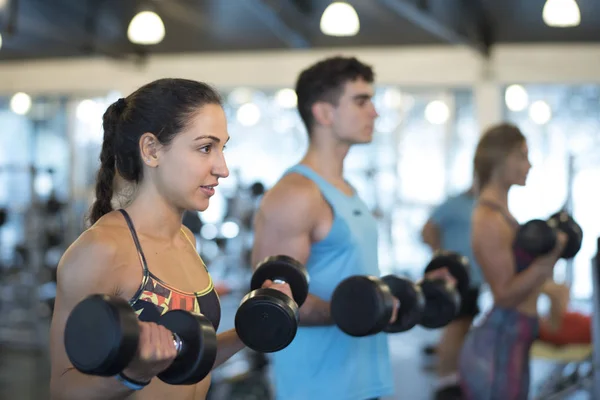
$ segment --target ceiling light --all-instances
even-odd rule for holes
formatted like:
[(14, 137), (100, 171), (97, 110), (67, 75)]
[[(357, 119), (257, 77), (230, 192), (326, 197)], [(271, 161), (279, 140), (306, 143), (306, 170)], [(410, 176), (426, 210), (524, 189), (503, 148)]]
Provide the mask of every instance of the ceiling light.
[(524, 110), (528, 104), (528, 94), (524, 87), (520, 85), (515, 84), (508, 87), (505, 92), (505, 101), (506, 105), (510, 110), (515, 112)]
[(27, 94), (22, 92), (18, 92), (11, 97), (10, 103), (10, 107), (13, 112), (20, 115), (24, 115), (28, 113), (31, 108), (32, 102), (31, 97)]
[(278, 91), (275, 96), (275, 102), (282, 108), (292, 108), (296, 107), (297, 103), (297, 97), (296, 93), (293, 89), (285, 88)]
[(243, 126), (248, 127), (256, 125), (259, 121), (261, 117), (261, 113), (259, 108), (256, 104), (252, 103), (246, 103), (239, 107), (236, 114), (237, 119), (239, 123)]
[(235, 89), (228, 95), (227, 100), (231, 105), (235, 106), (239, 106), (243, 104), (252, 102), (254, 95), (254, 90), (249, 88), (244, 87), (240, 87)]
[(160, 43), (165, 38), (165, 27), (159, 15), (151, 11), (142, 11), (133, 17), (129, 25), (127, 33), (129, 39), (133, 44), (152, 45)]
[(382, 99), (382, 103), (385, 108), (394, 109), (398, 109), (402, 107), (403, 97), (401, 92), (397, 89), (392, 87), (385, 90)]
[(329, 5), (322, 14), (320, 22), (320, 29), (325, 35), (334, 36), (354, 36), (359, 32), (360, 24), (358, 16), (354, 8), (350, 4), (343, 2), (334, 2)]
[(546, 102), (542, 101), (536, 101), (530, 106), (529, 111), (529, 116), (533, 122), (539, 125), (543, 125), (549, 122), (552, 116), (552, 112), (550, 106)]
[(102, 122), (102, 116), (104, 111), (100, 105), (92, 99), (87, 99), (82, 101), (77, 105), (76, 110), (76, 117), (81, 121), (87, 123)]
[(570, 27), (579, 26), (581, 19), (580, 10), (575, 0), (547, 0), (543, 8), (543, 20), (548, 26), (555, 27)]
[(425, 119), (432, 124), (440, 125), (446, 123), (450, 115), (450, 111), (448, 107), (444, 102), (437, 100), (431, 102), (426, 106), (425, 113)]

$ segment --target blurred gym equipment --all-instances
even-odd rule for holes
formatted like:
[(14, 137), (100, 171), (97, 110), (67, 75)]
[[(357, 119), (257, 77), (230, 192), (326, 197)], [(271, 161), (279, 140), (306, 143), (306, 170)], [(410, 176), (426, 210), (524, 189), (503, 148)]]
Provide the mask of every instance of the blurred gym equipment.
[(4, 228), (13, 217), (23, 222), (23, 240), (9, 251), (12, 255), (0, 272), (2, 279), (0, 283), (0, 311), (4, 317), (0, 320), (0, 343), (7, 344), (16, 347), (39, 349), (46, 347), (47, 327), (44, 323), (52, 312), (55, 294), (56, 268), (65, 246), (64, 234), (65, 230), (64, 219), (65, 204), (51, 191), (50, 195), (45, 199), (38, 195), (35, 189), (35, 181), (38, 174), (54, 175), (55, 171), (50, 168), (41, 168), (31, 165), (1, 165), (0, 173), (6, 174), (17, 173), (27, 175), (32, 199), (26, 209), (17, 209), (3, 208), (2, 217)]

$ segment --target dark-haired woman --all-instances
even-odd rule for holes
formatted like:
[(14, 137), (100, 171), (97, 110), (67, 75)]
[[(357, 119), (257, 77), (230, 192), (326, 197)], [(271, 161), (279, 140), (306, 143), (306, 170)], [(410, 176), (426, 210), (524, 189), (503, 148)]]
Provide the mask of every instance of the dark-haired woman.
[(472, 216), (472, 242), (474, 255), (492, 292), (494, 305), (481, 324), (470, 331), (462, 348), (459, 364), (462, 398), (477, 400), (506, 400), (527, 399), (529, 391), (529, 350), (538, 333), (537, 299), (542, 292), (550, 293), (556, 284), (552, 280), (553, 268), (561, 253), (566, 241), (566, 236), (560, 233), (555, 247), (549, 254), (539, 257), (524, 271), (516, 273), (512, 244), (519, 224), (508, 210), (508, 192), (513, 185), (524, 186), (531, 166), (528, 157), (528, 150), (525, 138), (518, 128), (509, 124), (500, 124), (489, 129), (481, 138), (476, 149), (474, 166), (480, 191), (478, 201)]
[[(168, 310), (181, 309), (206, 316), (217, 331), (221, 317), (219, 300), (210, 276), (196, 250), (192, 233), (181, 223), (184, 210), (204, 211), (220, 180), (229, 174), (223, 153), (228, 136), (226, 119), (218, 93), (206, 84), (185, 79), (161, 79), (148, 84), (110, 106), (103, 117), (104, 138), (100, 158), (101, 164), (97, 175), (96, 198), (90, 213), (90, 226), (65, 252), (58, 268), (56, 304), (51, 327), (51, 391), (53, 399), (205, 399), (210, 383), (210, 375), (196, 385), (169, 385), (154, 377), (169, 366), (177, 355), (170, 331), (156, 324), (157, 317)], [(86, 296), (95, 293), (109, 294), (126, 299), (138, 315), (141, 331), (137, 355), (123, 372), (114, 377), (98, 377), (81, 374), (71, 365), (64, 348), (64, 329), (66, 321), (73, 307)], [(244, 347), (235, 330), (219, 333), (215, 368)], [(136, 191), (124, 209), (112, 210), (113, 184), (117, 175), (133, 185)], [(288, 285), (277, 284), (272, 287), (291, 295)]]

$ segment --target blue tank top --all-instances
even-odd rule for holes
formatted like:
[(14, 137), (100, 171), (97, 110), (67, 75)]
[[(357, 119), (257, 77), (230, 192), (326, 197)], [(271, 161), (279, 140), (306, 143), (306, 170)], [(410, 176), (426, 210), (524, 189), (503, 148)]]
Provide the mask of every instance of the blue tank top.
[[(333, 326), (300, 327), (294, 340), (288, 347), (272, 355), (276, 395), (277, 400), (361, 400), (392, 395), (394, 391), (391, 364), (386, 333), (357, 338), (346, 335), (337, 326)], [(363, 201), (355, 194), (351, 196), (346, 195), (305, 165), (297, 165), (287, 170), (286, 174), (297, 173), (309, 178), (317, 184), (324, 198), (330, 204), (333, 214), (333, 221), (330, 231), (324, 239), (313, 244), (306, 266), (310, 276), (310, 293), (326, 301), (330, 301), (333, 291), (342, 280), (353, 275), (368, 275), (381, 276), (378, 264), (377, 226), (376, 221)]]
[(440, 233), (441, 245), (442, 249), (457, 252), (469, 258), (470, 266), (470, 288), (478, 288), (484, 283), (483, 275), (479, 266), (474, 256), (471, 243), (472, 222), (472, 213), (475, 207), (476, 201), (476, 197), (467, 193), (463, 193), (456, 196), (450, 197), (435, 209), (431, 216), (431, 220), (438, 226)]

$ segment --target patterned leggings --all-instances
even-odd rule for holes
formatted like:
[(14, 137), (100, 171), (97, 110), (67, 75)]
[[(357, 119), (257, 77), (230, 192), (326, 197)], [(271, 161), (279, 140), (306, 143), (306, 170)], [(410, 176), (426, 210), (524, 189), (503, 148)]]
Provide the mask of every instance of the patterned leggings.
[(529, 373), (530, 349), (533, 342), (538, 337), (539, 325), (537, 317), (527, 316), (515, 310), (505, 309), (494, 307), (486, 317), (482, 324), (472, 329), (465, 340), (459, 359), (459, 369), (463, 398), (469, 400), (527, 400), (529, 392)]

